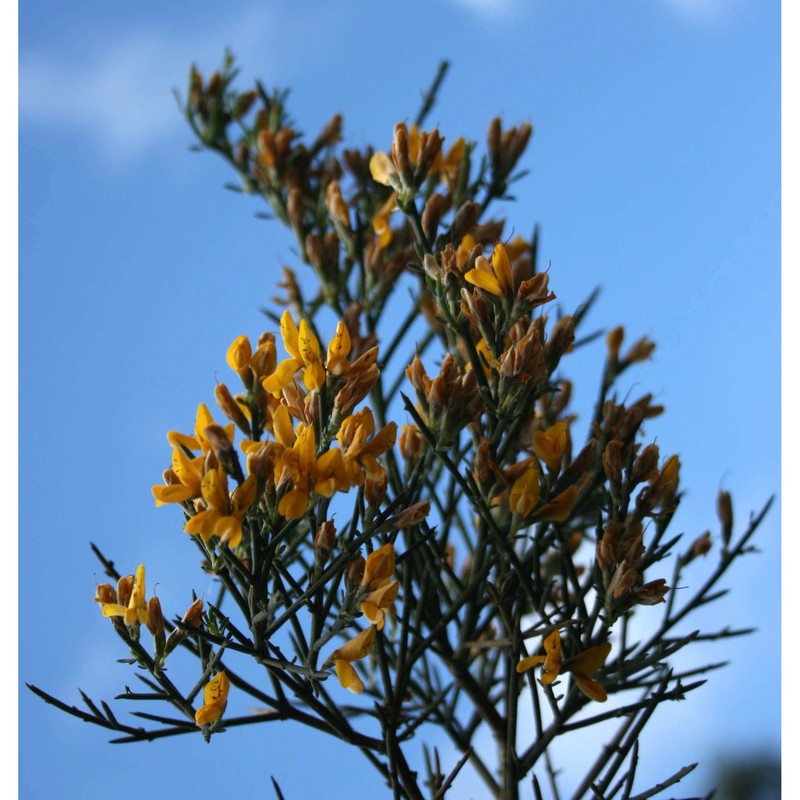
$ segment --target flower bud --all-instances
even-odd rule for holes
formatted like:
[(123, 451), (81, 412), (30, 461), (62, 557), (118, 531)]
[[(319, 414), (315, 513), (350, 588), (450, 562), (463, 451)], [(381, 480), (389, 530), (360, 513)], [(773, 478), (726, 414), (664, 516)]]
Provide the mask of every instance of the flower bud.
[(164, 620), (159, 598), (154, 595), (150, 600), (148, 606), (148, 614), (147, 627), (151, 634), (157, 639), (164, 639)]
[(665, 579), (659, 579), (649, 582), (640, 587), (635, 593), (635, 602), (641, 605), (653, 605), (665, 602), (665, 594), (669, 591), (670, 587), (666, 585)]
[(623, 442), (618, 439), (613, 439), (607, 444), (602, 456), (602, 462), (605, 475), (608, 479), (617, 483), (621, 482), (622, 478), (622, 473), (625, 463)]
[(444, 196), (435, 192), (428, 200), (424, 208), (421, 219), (422, 227), (428, 242), (434, 242), (442, 216), (446, 213), (449, 204)]
[(239, 405), (228, 389), (224, 384), (218, 384), (215, 388), (215, 398), (219, 407), (226, 416), (246, 435), (250, 436), (250, 426), (247, 418)]
[(410, 424), (403, 427), (399, 439), (399, 448), (401, 453), (405, 459), (413, 463), (419, 460), (427, 448), (427, 441), (421, 434), (418, 427), (414, 424)]
[(624, 338), (624, 328), (621, 326), (617, 326), (607, 333), (606, 342), (609, 355), (609, 359), (612, 363), (616, 363), (618, 360), (620, 346)]
[(129, 575), (119, 578), (117, 586), (117, 593), (118, 603), (123, 606), (128, 606), (132, 594), (134, 583), (134, 575)]
[(655, 444), (650, 444), (641, 452), (635, 461), (631, 473), (631, 481), (634, 486), (642, 482), (646, 481), (651, 483), (657, 479), (658, 473), (659, 447)]
[(709, 552), (712, 546), (711, 536), (710, 531), (706, 531), (694, 541), (686, 553), (682, 556), (681, 561), (683, 565), (689, 564), (696, 558)]
[(389, 520), (388, 524), (395, 529), (409, 528), (420, 523), (427, 517), (430, 511), (430, 500), (424, 500), (411, 505)]
[(730, 493), (724, 490), (719, 493), (717, 500), (717, 511), (718, 517), (722, 525), (722, 535), (723, 545), (727, 548), (730, 543), (733, 526), (733, 518), (732, 501)]
[(326, 520), (319, 527), (314, 537), (314, 541), (315, 559), (317, 566), (322, 567), (327, 561), (333, 548), (336, 536), (336, 529), (333, 520)]

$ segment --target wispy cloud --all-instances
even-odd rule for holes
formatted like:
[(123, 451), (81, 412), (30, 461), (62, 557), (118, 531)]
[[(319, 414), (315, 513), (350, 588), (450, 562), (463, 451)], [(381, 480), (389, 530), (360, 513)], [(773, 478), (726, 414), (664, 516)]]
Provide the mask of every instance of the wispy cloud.
[(522, 8), (522, 3), (517, 0), (449, 0), (452, 4), (457, 5), (484, 18), (507, 18), (515, 11)]
[(698, 23), (713, 23), (718, 21), (729, 13), (734, 2), (729, 0), (660, 0), (682, 17), (690, 21)]
[(209, 66), (219, 64), (224, 46), (234, 43), (239, 54), (250, 51), (259, 45), (259, 58), (263, 60), (264, 44), (269, 42), (270, 18), (263, 10), (251, 10), (215, 30), (195, 30), (172, 35), (167, 31), (144, 28), (123, 34), (95, 33), (90, 42), (103, 42), (93, 47), (88, 40), (84, 49), (40, 52), (20, 51), (20, 114), (22, 120), (52, 125), (64, 125), (83, 131), (98, 144), (105, 156), (126, 163), (181, 127), (170, 88), (186, 86), (188, 65), (198, 58)]

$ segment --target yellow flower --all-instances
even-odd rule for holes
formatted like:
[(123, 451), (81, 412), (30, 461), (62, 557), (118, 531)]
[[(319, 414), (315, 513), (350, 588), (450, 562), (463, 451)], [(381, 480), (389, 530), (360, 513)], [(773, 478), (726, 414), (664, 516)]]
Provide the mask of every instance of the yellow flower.
[(372, 219), (373, 230), (378, 238), (377, 242), (380, 249), (386, 248), (391, 242), (393, 235), (389, 222), (390, 216), (396, 207), (397, 196), (396, 191), (392, 193), (386, 202), (382, 204)]
[(195, 713), (196, 725), (203, 726), (212, 723), (221, 718), (225, 710), (230, 687), (230, 682), (225, 672), (221, 670), (204, 688), (203, 693), (204, 705)]
[(360, 607), (362, 612), (372, 625), (376, 626), (379, 631), (384, 627), (384, 609), (391, 609), (399, 590), (399, 582), (391, 580), (395, 565), (395, 554), (392, 543), (387, 543), (367, 557), (361, 582), (362, 590), (368, 592), (363, 597)]
[(273, 420), (273, 427), (278, 440), (285, 448), (276, 466), (276, 484), (287, 480), (292, 483), (292, 489), (283, 495), (278, 505), (278, 512), (287, 519), (300, 519), (306, 511), (312, 492), (329, 498), (337, 489), (346, 491), (349, 487), (341, 478), (342, 452), (334, 447), (316, 458), (316, 438), (313, 426), (298, 423), (296, 433), (291, 431), (291, 421), (287, 411), (283, 414), (276, 414)]
[(512, 512), (526, 518), (533, 510), (538, 502), (540, 494), (539, 471), (535, 466), (531, 466), (518, 477), (512, 486), (509, 495), (509, 507)]
[(516, 667), (517, 673), (522, 673), (539, 664), (544, 664), (541, 682), (546, 685), (551, 684), (558, 675), (561, 669), (562, 662), (560, 636), (559, 630), (555, 629), (551, 634), (544, 639), (543, 643), (546, 655), (538, 655), (526, 657), (520, 660)]
[[(98, 587), (96, 600), (101, 602), (101, 609), (103, 616), (108, 617), (122, 616), (126, 625), (131, 626), (137, 623), (148, 624), (148, 606), (145, 600), (145, 567), (140, 564), (137, 569), (135, 577), (129, 576), (128, 580), (132, 579), (133, 583), (131, 593), (126, 605), (116, 600), (124, 600), (124, 597), (117, 597), (110, 585), (104, 584)], [(124, 583), (121, 578), (120, 584)]]
[(533, 435), (533, 450), (537, 457), (546, 463), (551, 472), (557, 473), (560, 469), (562, 457), (569, 443), (569, 426), (567, 421), (559, 421), (546, 430), (536, 430)]
[[(194, 436), (190, 436), (176, 431), (170, 431), (167, 436), (168, 440), (173, 447), (172, 463), (171, 468), (164, 474), (168, 485), (158, 485), (151, 487), (157, 507), (168, 503), (182, 503), (202, 496), (203, 467), (205, 456), (214, 450), (205, 433), (206, 428), (217, 425), (205, 404), (201, 403), (197, 411)], [(229, 441), (233, 441), (235, 426), (231, 423), (223, 428)], [(186, 451), (201, 450), (203, 455), (196, 457), (188, 456)]]
[(337, 435), (342, 451), (344, 480), (348, 488), (363, 485), (365, 477), (375, 480), (380, 479), (385, 472), (376, 459), (393, 446), (396, 438), (397, 426), (393, 421), (389, 423), (373, 436), (375, 425), (373, 414), (369, 408), (364, 408), (344, 420)]
[(607, 642), (600, 645), (587, 649), (568, 661), (566, 668), (572, 675), (574, 681), (582, 693), (591, 699), (600, 702), (605, 702), (607, 698), (607, 692), (601, 684), (589, 677), (603, 667), (611, 649), (611, 644)]
[(541, 506), (535, 513), (535, 518), (549, 521), (562, 522), (568, 519), (577, 501), (578, 492), (576, 486), (570, 486), (550, 501)]
[(476, 266), (465, 274), (465, 280), (491, 294), (502, 298), (513, 293), (514, 283), (508, 255), (503, 245), (498, 243), (493, 251), (491, 263), (483, 256), (478, 256), (475, 262)]
[(376, 182), (386, 186), (390, 185), (390, 180), (396, 173), (394, 164), (386, 152), (379, 151), (374, 153), (370, 159), (369, 166), (372, 177)]
[(243, 533), (242, 523), (247, 510), (255, 500), (256, 490), (256, 480), (254, 475), (248, 476), (243, 483), (236, 487), (231, 496), (228, 491), (227, 476), (222, 468), (209, 469), (203, 477), (201, 491), (205, 506), (187, 520), (184, 529), (189, 534), (200, 535), (203, 541), (208, 541), (212, 535), (217, 535), (231, 547), (236, 547), (240, 543)]
[(590, 648), (564, 661), (562, 655), (560, 635), (557, 628), (544, 640), (545, 655), (538, 655), (522, 658), (516, 666), (516, 672), (522, 673), (539, 664), (543, 664), (541, 682), (546, 685), (552, 684), (560, 672), (570, 672), (579, 690), (589, 698), (598, 702), (605, 702), (607, 698), (606, 690), (601, 684), (589, 677), (603, 667), (611, 649), (611, 644), (607, 642)]
[(335, 376), (344, 375), (350, 370), (350, 364), (347, 358), (350, 352), (352, 346), (351, 339), (348, 328), (344, 322), (340, 321), (337, 325), (335, 333), (328, 346), (325, 369), (327, 373)]
[(331, 656), (334, 662), (338, 679), (343, 687), (356, 694), (363, 692), (364, 684), (351, 663), (361, 659), (373, 651), (377, 632), (376, 626), (370, 626), (336, 650)]

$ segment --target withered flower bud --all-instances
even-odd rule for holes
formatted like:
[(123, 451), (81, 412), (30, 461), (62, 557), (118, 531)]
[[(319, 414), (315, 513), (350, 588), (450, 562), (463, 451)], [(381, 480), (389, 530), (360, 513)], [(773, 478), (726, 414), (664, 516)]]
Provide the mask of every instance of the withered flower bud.
[(688, 550), (681, 558), (682, 564), (686, 565), (690, 563), (696, 558), (709, 552), (712, 546), (711, 536), (710, 531), (706, 531), (693, 542)]
[(275, 137), (271, 130), (264, 128), (259, 131), (257, 139), (259, 151), (259, 163), (263, 166), (269, 169), (275, 169), (277, 162), (277, 155)]
[(365, 497), (369, 506), (373, 508), (377, 508), (386, 496), (387, 488), (387, 481), (385, 472), (377, 477), (368, 477), (365, 479), (364, 490)]
[(666, 460), (658, 476), (652, 486), (654, 492), (662, 500), (671, 498), (677, 490), (679, 481), (679, 474), (680, 462), (677, 455), (673, 455)]
[(574, 339), (574, 323), (571, 316), (565, 316), (558, 321), (553, 328), (546, 346), (545, 357), (548, 372), (551, 373), (555, 370), (562, 356), (571, 350)]
[(617, 326), (610, 331), (607, 335), (606, 340), (609, 355), (609, 359), (612, 363), (616, 363), (618, 360), (620, 346), (624, 338), (624, 328), (621, 326)]
[(509, 172), (519, 159), (527, 146), (533, 131), (532, 125), (527, 122), (521, 124), (518, 128), (511, 130), (512, 135), (508, 145), (506, 156), (510, 163)]
[(204, 435), (216, 453), (218, 458), (222, 464), (223, 457), (233, 451), (233, 446), (223, 427), (215, 424), (206, 427), (203, 432)]
[(333, 221), (338, 222), (346, 228), (350, 228), (349, 210), (342, 194), (340, 185), (338, 181), (332, 181), (328, 185), (326, 191), (326, 204)]
[(399, 438), (399, 449), (404, 458), (414, 464), (423, 455), (427, 448), (427, 441), (421, 434), (418, 427), (414, 424), (410, 424), (403, 427)]
[(496, 117), (491, 120), (487, 134), (487, 148), (491, 158), (494, 162), (500, 158), (500, 151), (502, 130), (500, 117)]
[(533, 309), (555, 299), (556, 295), (552, 291), (548, 292), (548, 286), (549, 278), (548, 273), (543, 272), (521, 282), (517, 291), (516, 299), (516, 303), (520, 311), (528, 312)]
[(732, 501), (730, 493), (724, 490), (719, 493), (717, 500), (717, 511), (718, 517), (722, 525), (722, 535), (723, 545), (727, 548), (731, 540), (733, 525), (733, 518)]
[(311, 149), (315, 151), (324, 146), (331, 146), (342, 140), (342, 114), (336, 114), (327, 123), (316, 139)]
[(418, 187), (423, 183), (435, 161), (441, 152), (443, 140), (437, 128), (429, 132), (422, 132), (420, 135), (419, 152), (413, 178), (414, 186)]
[(625, 465), (625, 447), (622, 441), (618, 439), (613, 439), (607, 444), (602, 456), (602, 461), (605, 474), (608, 479), (619, 483), (622, 479), (622, 471)]
[(423, 257), (423, 268), (426, 274), (435, 281), (438, 281), (442, 279), (444, 272), (437, 262), (436, 257), (430, 253), (426, 253)]
[(239, 405), (231, 394), (226, 385), (219, 383), (215, 388), (215, 398), (219, 407), (226, 416), (237, 425), (242, 432), (249, 436), (250, 434), (250, 425), (244, 413)]
[(294, 231), (301, 233), (304, 231), (304, 200), (302, 192), (298, 188), (294, 188), (289, 191), (286, 207), (288, 219)]
[(319, 527), (314, 537), (313, 543), (315, 552), (315, 559), (317, 566), (322, 567), (327, 561), (333, 548), (336, 536), (336, 529), (333, 520), (325, 520)]
[(190, 83), (188, 99), (188, 103), (191, 108), (197, 108), (201, 99), (202, 91), (202, 77), (199, 71), (193, 65), (190, 72)]
[(251, 108), (257, 97), (257, 92), (254, 90), (239, 95), (236, 100), (231, 111), (231, 117), (234, 119), (238, 119), (246, 115)]
[(404, 186), (412, 187), (414, 178), (409, 153), (408, 132), (406, 124), (402, 122), (395, 124), (392, 148), (392, 159)]
[(473, 231), (479, 219), (481, 208), (479, 204), (473, 201), (469, 200), (461, 205), (456, 214), (451, 229), (451, 235), (454, 242), (460, 242), (465, 236)]
[(366, 562), (364, 558), (360, 555), (348, 563), (344, 573), (345, 584), (347, 588), (348, 593), (354, 589), (357, 591), (361, 584), (364, 574)]
[(649, 582), (640, 587), (635, 593), (635, 602), (641, 605), (654, 605), (665, 602), (665, 594), (669, 591), (670, 587), (666, 585), (665, 579), (659, 579)]
[(428, 241), (433, 242), (436, 236), (442, 216), (446, 213), (449, 204), (444, 196), (437, 193), (433, 193), (425, 205), (422, 215), (421, 222), (423, 230)]
[(148, 606), (148, 614), (147, 627), (150, 633), (157, 639), (163, 639), (164, 635), (164, 620), (159, 598), (154, 595), (150, 600)]
[(222, 82), (220, 73), (216, 70), (209, 79), (206, 89), (206, 93), (209, 95), (216, 95), (220, 90)]
[(247, 464), (249, 474), (254, 475), (259, 487), (264, 486), (263, 490), (268, 494), (274, 493), (275, 487), (275, 466), (284, 448), (276, 442), (269, 441), (262, 443), (260, 448), (254, 452), (248, 453)]
[(110, 583), (104, 583), (96, 586), (96, 594), (94, 601), (103, 604), (117, 604), (117, 593)]
[(127, 606), (129, 603), (133, 589), (134, 581), (134, 575), (120, 577), (117, 584), (117, 593), (118, 603), (123, 606)]
[(418, 355), (415, 354), (414, 358), (406, 370), (406, 375), (414, 388), (418, 392), (426, 397), (430, 389), (430, 380), (427, 375), (424, 367)]
[(408, 507), (388, 521), (392, 528), (396, 529), (409, 528), (422, 522), (428, 515), (430, 511), (430, 500), (425, 500), (416, 503)]
[(627, 536), (624, 541), (622, 551), (622, 558), (630, 567), (636, 567), (640, 564), (645, 552), (643, 541), (643, 528), (641, 522), (637, 522), (630, 531), (627, 532)]
[[(202, 626), (203, 602), (201, 598), (197, 598), (192, 604), (182, 618), (181, 622), (192, 627), (198, 628)], [(183, 628), (176, 626), (167, 638), (165, 646), (165, 655), (171, 653), (175, 648), (179, 644), (187, 638), (188, 632)]]
[(636, 342), (624, 358), (624, 364), (631, 364), (647, 360), (650, 356), (655, 348), (655, 343), (644, 337)]
[(202, 626), (203, 606), (203, 600), (200, 598), (196, 598), (182, 618), (182, 622), (193, 627), (198, 628)]
[(623, 560), (618, 565), (606, 592), (617, 600), (632, 589), (637, 581), (638, 575), (636, 571), (628, 567), (627, 563)]
[(282, 128), (275, 137), (275, 145), (279, 166), (283, 165), (287, 158), (291, 149), (292, 140), (295, 134), (291, 128)]
[(631, 473), (631, 479), (634, 486), (645, 481), (652, 483), (658, 476), (659, 447), (655, 444), (650, 444), (641, 452), (635, 461)]
[(614, 567), (618, 562), (617, 552), (623, 531), (624, 526), (619, 520), (610, 520), (605, 526), (602, 538), (597, 542), (596, 555), (598, 565), (603, 569), (608, 569)]

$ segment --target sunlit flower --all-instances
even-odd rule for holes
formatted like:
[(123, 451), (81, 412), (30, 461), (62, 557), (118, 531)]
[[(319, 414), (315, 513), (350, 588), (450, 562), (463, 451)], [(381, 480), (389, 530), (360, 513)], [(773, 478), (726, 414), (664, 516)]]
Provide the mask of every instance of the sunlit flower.
[(478, 256), (475, 263), (475, 267), (467, 272), (464, 277), (466, 281), (498, 297), (504, 297), (513, 292), (514, 282), (509, 259), (503, 244), (498, 243), (494, 249), (492, 256), (491, 263), (482, 255)]
[(590, 676), (602, 668), (611, 650), (611, 644), (607, 642), (587, 649), (569, 659), (563, 660), (559, 630), (555, 630), (543, 640), (545, 654), (526, 657), (520, 660), (516, 666), (516, 672), (521, 673), (543, 663), (541, 682), (549, 686), (561, 672), (569, 672), (581, 692), (591, 699), (601, 703), (607, 700), (607, 693), (603, 686)]
[(221, 671), (204, 687), (203, 694), (204, 705), (200, 707), (195, 714), (195, 719), (198, 726), (207, 725), (220, 719), (225, 710), (230, 689), (230, 682), (225, 672)]
[(389, 423), (373, 436), (375, 429), (374, 417), (370, 408), (364, 408), (344, 420), (337, 435), (342, 451), (344, 480), (348, 485), (348, 489), (354, 486), (361, 486), (364, 482), (365, 476), (374, 480), (382, 477), (385, 472), (378, 462), (377, 458), (393, 446), (397, 432), (397, 425), (393, 422)]
[(377, 630), (375, 626), (371, 625), (332, 653), (331, 658), (334, 662), (338, 679), (343, 687), (356, 694), (360, 694), (365, 689), (364, 684), (352, 664), (372, 652), (376, 640)]
[[(117, 593), (108, 583), (98, 586), (96, 600), (101, 603), (101, 610), (104, 617), (123, 617), (125, 624), (131, 626), (137, 623), (148, 624), (148, 606), (145, 600), (145, 568), (140, 563), (135, 575), (119, 581)], [(126, 603), (126, 590), (121, 587), (130, 585), (132, 580), (132, 587)]]
[(391, 580), (395, 564), (395, 554), (392, 543), (387, 543), (367, 557), (361, 582), (362, 590), (367, 592), (362, 598), (360, 606), (362, 612), (372, 625), (376, 626), (379, 631), (384, 627), (384, 611), (391, 608), (397, 596), (400, 582)]

